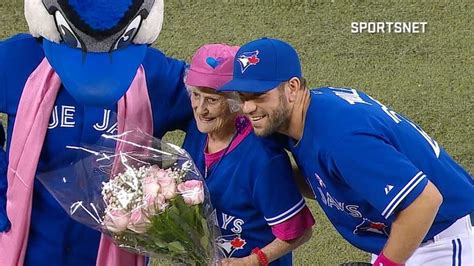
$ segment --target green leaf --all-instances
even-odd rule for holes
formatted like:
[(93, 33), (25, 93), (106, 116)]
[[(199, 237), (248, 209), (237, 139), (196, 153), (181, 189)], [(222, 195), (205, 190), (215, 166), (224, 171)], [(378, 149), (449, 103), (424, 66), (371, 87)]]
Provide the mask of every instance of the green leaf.
[(210, 231), (208, 227), (208, 221), (203, 217), (201, 217), (200, 220), (202, 228), (204, 233), (202, 234), (205, 236), (210, 236)]
[(159, 248), (165, 248), (167, 247), (167, 243), (157, 238), (154, 238), (153, 241)]
[(202, 238), (201, 236), (200, 242), (202, 246), (205, 249), (203, 250), (208, 250), (209, 248), (209, 238), (207, 236), (203, 236)]
[(181, 243), (177, 241), (173, 241), (175, 242), (168, 243), (168, 249), (171, 251), (178, 253), (184, 253), (186, 252), (185, 249)]

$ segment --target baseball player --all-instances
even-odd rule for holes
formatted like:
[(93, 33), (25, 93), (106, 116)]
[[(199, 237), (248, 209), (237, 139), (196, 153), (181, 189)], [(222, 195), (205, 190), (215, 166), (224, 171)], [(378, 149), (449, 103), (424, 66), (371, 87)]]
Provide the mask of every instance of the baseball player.
[(333, 88), (329, 87), (309, 90), (302, 75), (298, 55), (290, 45), (280, 40), (263, 38), (242, 46), (235, 57), (233, 80), (218, 90), (223, 91), (238, 91), (243, 102), (243, 111), (250, 119), (256, 134), (263, 136), (276, 132), (286, 135), (286, 142), (316, 199), (336, 229), (345, 239), (358, 248), (377, 255), (373, 263), (378, 266), (399, 265), (474, 265), (474, 237), (469, 214), (474, 211), (474, 184), (471, 176), (447, 154), (442, 147), (416, 124), (364, 93), (350, 88)]

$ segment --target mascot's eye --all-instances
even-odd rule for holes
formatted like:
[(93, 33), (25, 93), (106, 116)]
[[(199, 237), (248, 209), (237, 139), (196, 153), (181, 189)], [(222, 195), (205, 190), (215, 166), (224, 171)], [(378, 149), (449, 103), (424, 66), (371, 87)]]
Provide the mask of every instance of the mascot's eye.
[(138, 15), (127, 27), (121, 37), (117, 40), (111, 50), (115, 50), (123, 48), (127, 46), (132, 43), (132, 39), (133, 40), (141, 25), (142, 17), (141, 15)]
[(82, 47), (81, 43), (74, 33), (64, 17), (61, 12), (57, 11), (55, 13), (55, 18), (58, 30), (60, 33), (63, 42), (72, 47), (82, 49)]

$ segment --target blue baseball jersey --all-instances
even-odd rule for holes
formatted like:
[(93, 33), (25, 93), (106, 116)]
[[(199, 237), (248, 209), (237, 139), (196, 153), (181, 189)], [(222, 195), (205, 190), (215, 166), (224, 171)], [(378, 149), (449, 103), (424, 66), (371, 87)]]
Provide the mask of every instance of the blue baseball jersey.
[[(257, 247), (262, 248), (273, 241), (275, 237), (272, 233), (271, 226), (286, 221), (296, 214), (306, 205), (293, 179), (291, 165), (286, 152), (268, 139), (259, 138), (252, 132), (232, 150), (226, 154), (220, 162), (216, 162), (208, 171), (206, 181), (211, 197), (211, 201), (215, 209), (222, 236), (218, 237), (217, 244), (224, 257), (244, 257), (250, 255), (253, 248)], [(192, 157), (200, 171), (204, 174), (205, 166), (204, 152), (206, 145), (207, 135), (199, 132), (195, 123), (192, 123), (187, 131), (186, 137), (183, 146)], [(290, 253), (269, 264), (272, 265), (292, 265), (292, 254)]]
[(458, 219), (474, 211), (474, 187), (472, 177), (449, 156), (443, 148), (417, 125), (366, 94), (349, 88), (321, 88), (311, 91), (311, 101), (306, 115), (302, 139), (297, 143), (290, 141), (289, 147), (320, 205), (332, 223), (342, 236), (356, 247), (372, 253), (379, 254), (387, 240), (396, 214), (411, 204), (423, 190), (429, 181), (435, 185), (443, 196), (443, 202), (433, 224), (424, 240), (431, 239)]
[[(35, 179), (31, 223), (25, 265), (95, 265), (100, 233), (84, 226), (71, 219), (39, 181)], [(54, 106), (38, 167), (38, 172), (48, 171), (73, 160), (76, 154), (67, 149), (66, 145), (94, 144), (103, 133), (117, 133), (116, 113), (117, 105), (102, 108), (85, 106), (78, 102), (61, 86)], [(154, 136), (160, 138), (167, 132), (176, 129), (185, 129), (192, 118), (190, 103), (182, 79), (185, 67), (185, 62), (169, 58), (157, 49), (149, 48), (143, 63), (152, 109), (154, 129)], [(0, 112), (8, 114), (7, 151), (15, 121), (15, 117), (22, 91), (27, 79), (44, 57), (41, 42), (27, 34), (20, 34), (0, 43)], [(5, 209), (7, 182), (4, 163), (6, 159), (2, 150), (3, 164), (0, 164), (0, 202), (2, 209), (0, 215), (4, 215)]]

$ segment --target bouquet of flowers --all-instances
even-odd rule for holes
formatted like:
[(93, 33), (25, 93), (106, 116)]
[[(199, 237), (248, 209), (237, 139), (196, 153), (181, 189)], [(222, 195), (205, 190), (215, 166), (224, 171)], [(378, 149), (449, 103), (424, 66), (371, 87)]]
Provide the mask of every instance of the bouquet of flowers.
[(158, 258), (169, 262), (196, 265), (208, 265), (217, 260), (214, 242), (218, 233), (215, 216), (204, 181), (189, 156), (183, 149), (152, 137), (138, 130), (133, 130), (119, 136), (103, 135), (101, 143), (93, 146), (67, 147), (76, 151), (74, 160), (66, 165), (38, 174), (40, 180), (72, 218), (110, 236), (118, 246), (140, 254)]

